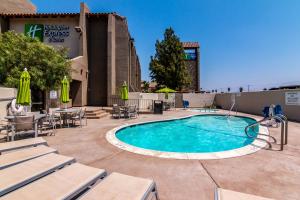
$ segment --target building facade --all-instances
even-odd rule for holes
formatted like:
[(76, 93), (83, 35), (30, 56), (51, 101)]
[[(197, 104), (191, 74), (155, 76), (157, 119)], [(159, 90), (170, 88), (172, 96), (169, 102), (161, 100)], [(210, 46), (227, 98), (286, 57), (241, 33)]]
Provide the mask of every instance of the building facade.
[(80, 3), (80, 13), (6, 13), (0, 14), (0, 32), (13, 30), (19, 33), (23, 33), (32, 37), (36, 37), (46, 44), (56, 47), (62, 46), (69, 49), (68, 55), (71, 60), (72, 65), (70, 95), (73, 106), (83, 106), (87, 105), (98, 106), (104, 106), (108, 105), (111, 98), (119, 94), (119, 89), (125, 80), (128, 85), (130, 91), (140, 91), (141, 72), (139, 60), (135, 48), (134, 41), (129, 32), (126, 18), (114, 13), (91, 13), (85, 3)]
[(190, 76), (192, 80), (190, 85), (186, 90), (193, 92), (200, 92), (200, 46), (198, 42), (182, 42), (183, 47), (185, 52), (185, 62)]

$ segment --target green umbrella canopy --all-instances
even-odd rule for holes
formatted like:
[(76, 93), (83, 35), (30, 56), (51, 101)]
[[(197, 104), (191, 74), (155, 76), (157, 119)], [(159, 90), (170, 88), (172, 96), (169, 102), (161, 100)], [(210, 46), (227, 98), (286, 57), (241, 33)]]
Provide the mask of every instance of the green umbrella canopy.
[(175, 93), (176, 91), (167, 87), (160, 89), (155, 92), (158, 93), (165, 93), (165, 99), (168, 99), (168, 93)]
[(18, 104), (27, 106), (30, 105), (31, 101), (30, 92), (30, 75), (26, 68), (25, 68), (21, 75), (20, 79), (19, 88), (18, 86), (17, 101), (16, 99), (17, 103)]
[(128, 87), (126, 83), (126, 82), (125, 80), (122, 86), (121, 95), (121, 99), (124, 100), (128, 100)]
[(176, 91), (167, 87), (160, 89), (155, 92), (157, 93), (175, 93)]
[(61, 83), (61, 102), (64, 103), (68, 103), (70, 101), (69, 98), (69, 82), (66, 76), (65, 76)]

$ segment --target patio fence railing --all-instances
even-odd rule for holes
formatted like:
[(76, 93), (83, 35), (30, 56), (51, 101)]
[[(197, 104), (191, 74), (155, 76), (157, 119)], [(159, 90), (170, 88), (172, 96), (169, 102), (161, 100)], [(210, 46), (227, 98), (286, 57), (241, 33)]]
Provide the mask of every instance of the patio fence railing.
[(129, 99), (125, 101), (117, 97), (110, 97), (108, 100), (108, 106), (113, 106), (113, 104), (116, 104), (121, 106), (128, 105), (136, 105), (138, 107), (139, 111), (153, 111), (153, 104), (154, 100), (150, 99)]
[[(138, 107), (139, 111), (148, 111), (152, 112), (154, 107), (154, 101), (156, 100), (150, 99), (129, 99), (125, 101), (121, 99), (118, 97), (111, 97), (109, 98), (108, 99), (108, 103), (107, 101), (108, 106), (113, 106), (113, 104), (116, 104), (121, 106), (128, 105), (135, 105)], [(170, 109), (174, 109), (175, 107), (175, 100), (169, 99), (170, 100), (166, 99), (165, 98), (164, 103), (168, 103)]]

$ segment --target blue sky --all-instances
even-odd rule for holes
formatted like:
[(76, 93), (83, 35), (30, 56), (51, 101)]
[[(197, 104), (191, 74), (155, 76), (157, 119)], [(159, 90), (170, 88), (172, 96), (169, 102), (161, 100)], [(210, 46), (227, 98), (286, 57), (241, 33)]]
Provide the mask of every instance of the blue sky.
[[(155, 54), (154, 44), (157, 39), (161, 39), (165, 28), (172, 26), (182, 41), (198, 41), (201, 45), (201, 71), (200, 76), (202, 89), (225, 89), (230, 86), (234, 90), (241, 86), (246, 88), (249, 84), (251, 89), (257, 89), (291, 83), (300, 83), (300, 1), (296, 0), (162, 0), (87, 0), (86, 2), (92, 12), (116, 12), (127, 18), (131, 35), (135, 38), (135, 42), (142, 67), (142, 79), (149, 80), (149, 64), (150, 56)], [(38, 12), (79, 12), (79, 6), (80, 0), (31, 0), (38, 8)]]

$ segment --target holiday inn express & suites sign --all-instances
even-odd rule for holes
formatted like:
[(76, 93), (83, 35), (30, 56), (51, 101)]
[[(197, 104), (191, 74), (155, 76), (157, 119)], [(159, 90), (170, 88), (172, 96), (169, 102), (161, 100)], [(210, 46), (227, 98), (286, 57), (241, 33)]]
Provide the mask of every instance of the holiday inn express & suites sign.
[(65, 40), (65, 38), (69, 37), (70, 33), (69, 28), (70, 30), (69, 26), (63, 25), (53, 25), (33, 24), (25, 24), (24, 32), (25, 34), (26, 35), (32, 38), (35, 38), (42, 42), (45, 40), (50, 43), (63, 43)]

